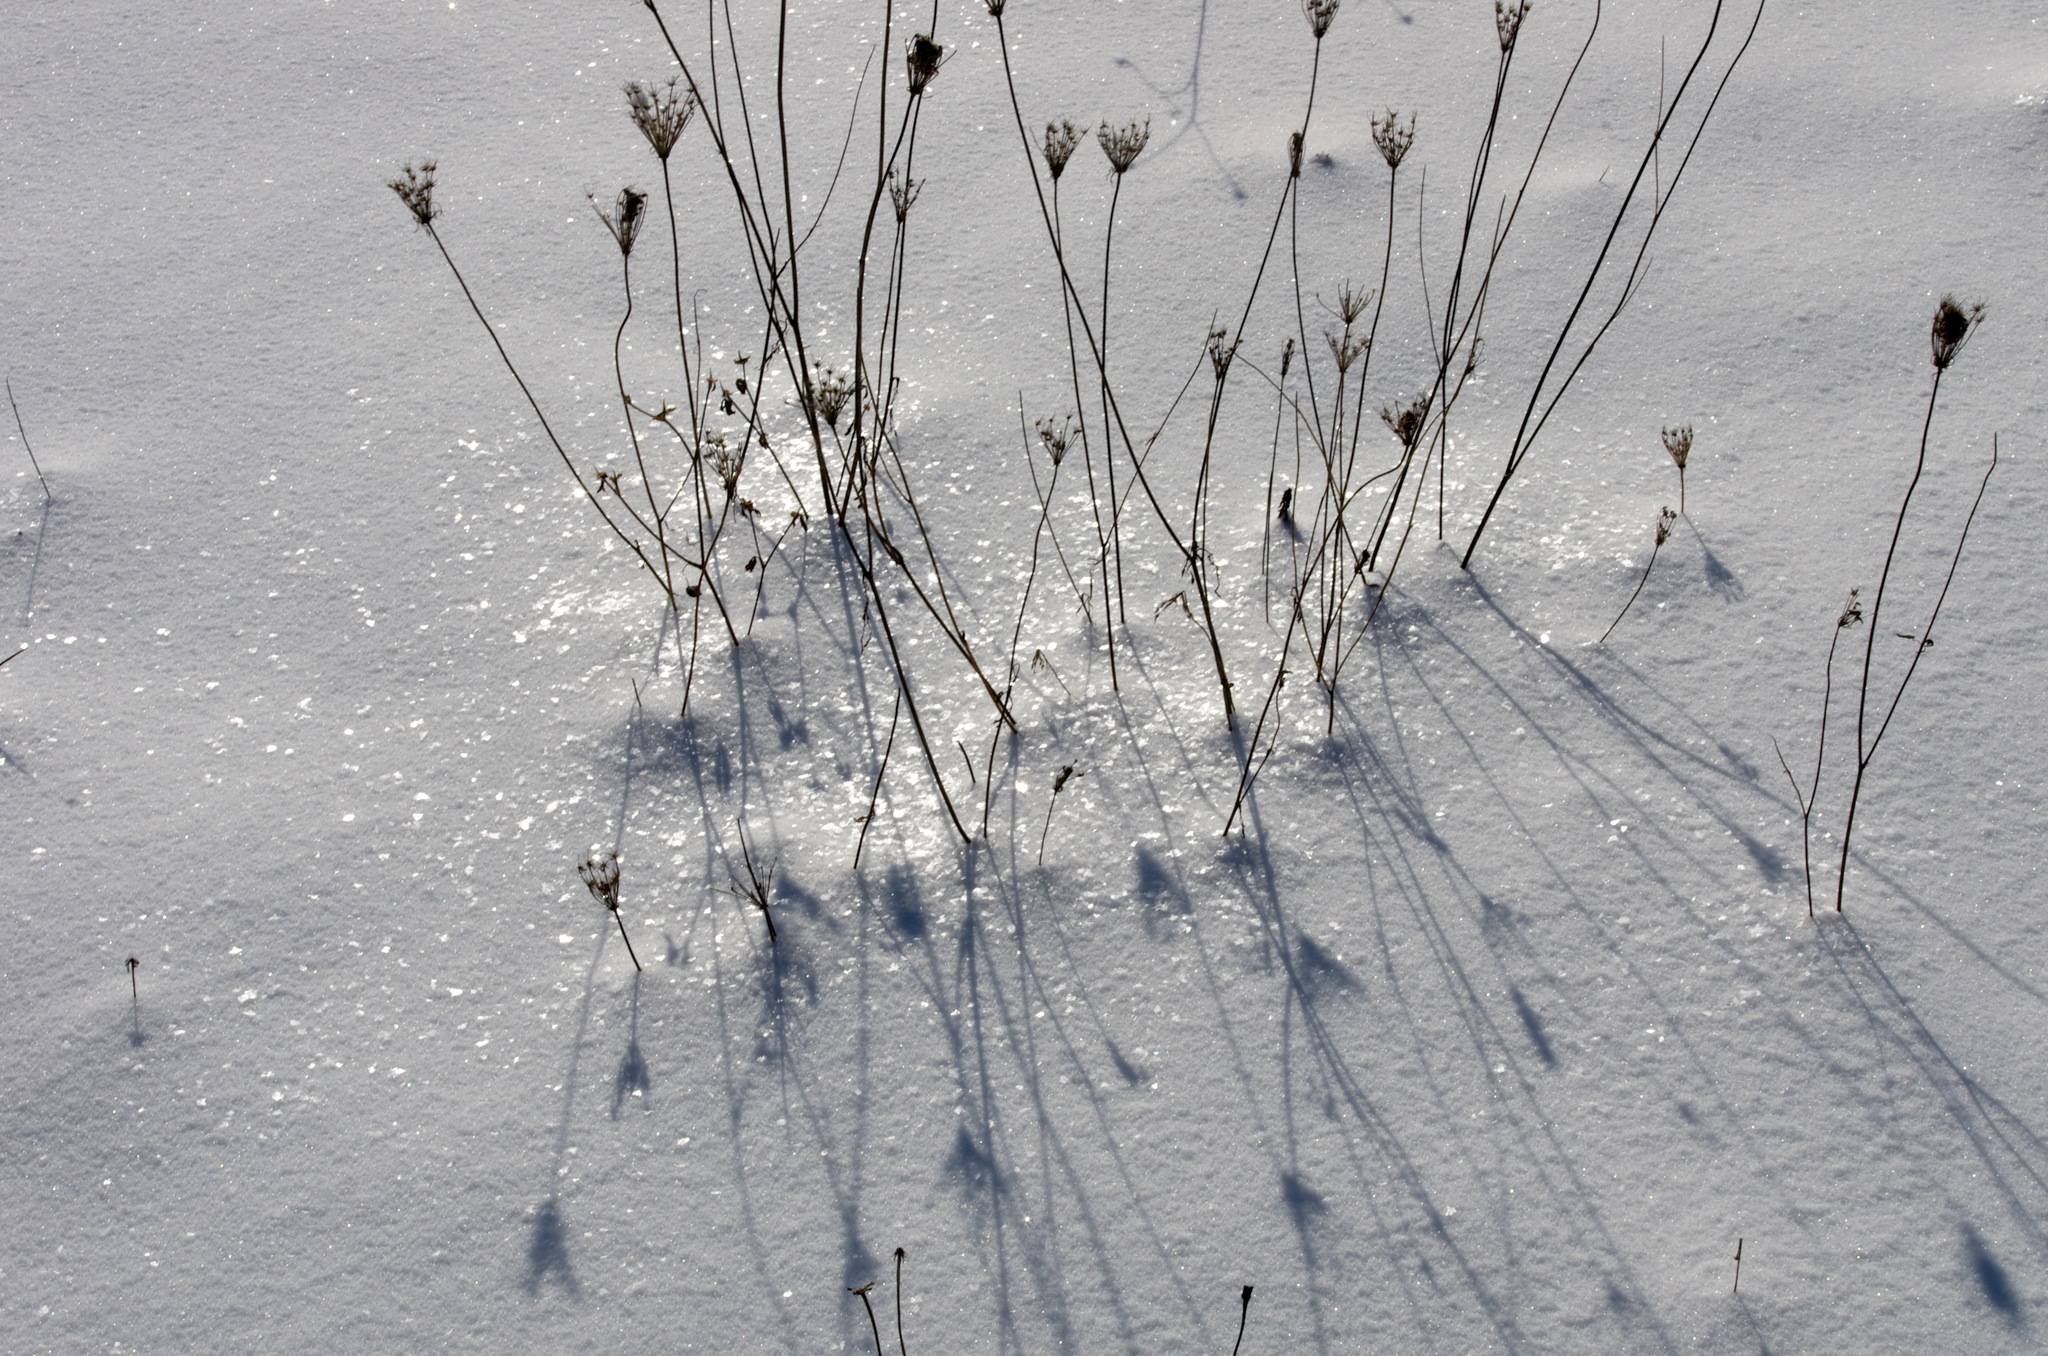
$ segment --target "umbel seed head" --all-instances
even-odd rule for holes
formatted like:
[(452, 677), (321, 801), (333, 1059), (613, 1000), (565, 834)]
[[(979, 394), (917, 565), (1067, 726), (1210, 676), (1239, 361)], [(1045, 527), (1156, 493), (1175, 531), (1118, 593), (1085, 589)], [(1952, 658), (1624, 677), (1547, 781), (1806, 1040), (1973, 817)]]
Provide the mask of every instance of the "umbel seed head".
[(410, 163), (403, 167), (402, 176), (386, 181), (415, 219), (417, 225), (424, 228), (429, 226), (438, 213), (433, 201), (437, 163), (427, 159), (416, 166)]
[(1134, 121), (1113, 129), (1105, 120), (1098, 129), (1098, 140), (1116, 175), (1121, 176), (1130, 168), (1149, 140), (1149, 118), (1142, 124)]
[[(1000, 18), (1005, 11), (1007, 0), (984, 0), (986, 10), (991, 17)], [(897, 1253), (901, 1256), (901, 1248)]]
[(1532, 6), (1531, 0), (1495, 0), (1497, 34), (1501, 50), (1506, 53), (1515, 43), (1524, 19)]
[(1391, 108), (1380, 114), (1374, 115), (1371, 121), (1372, 138), (1390, 169), (1396, 171), (1413, 144), (1415, 128), (1415, 115), (1411, 112), (1405, 127), (1401, 124), (1398, 114)]
[(1386, 405), (1380, 411), (1382, 419), (1405, 449), (1412, 450), (1420, 441), (1431, 399), (1427, 392), (1400, 406)]
[(1070, 121), (1062, 119), (1048, 122), (1045, 134), (1043, 152), (1051, 177), (1056, 180), (1061, 176), (1078, 144), (1081, 131)]
[(913, 36), (906, 45), (906, 69), (911, 95), (921, 95), (936, 76), (943, 61), (945, 49), (928, 34), (919, 33)]
[(1694, 431), (1691, 425), (1665, 427), (1662, 431), (1663, 446), (1677, 467), (1682, 471), (1686, 466), (1688, 457), (1693, 441)]
[(621, 189), (611, 210), (596, 207), (598, 214), (617, 244), (623, 256), (630, 256), (645, 216), (646, 195), (635, 188), (629, 186)]
[(1984, 316), (1986, 307), (1981, 302), (1964, 305), (1957, 302), (1953, 295), (1944, 295), (1938, 305), (1932, 322), (1930, 340), (1933, 365), (1939, 370), (1945, 370), (1955, 359)]
[(624, 87), (631, 119), (660, 159), (666, 161), (683, 132), (693, 117), (697, 106), (694, 93), (680, 88), (677, 79), (671, 77), (663, 88), (637, 81), (629, 82)]
[(579, 875), (594, 900), (612, 912), (619, 910), (620, 867), (617, 853), (610, 851), (590, 854), (579, 866)]
[(1336, 16), (1341, 0), (1302, 0), (1302, 9), (1315, 39), (1319, 41), (1326, 35)]

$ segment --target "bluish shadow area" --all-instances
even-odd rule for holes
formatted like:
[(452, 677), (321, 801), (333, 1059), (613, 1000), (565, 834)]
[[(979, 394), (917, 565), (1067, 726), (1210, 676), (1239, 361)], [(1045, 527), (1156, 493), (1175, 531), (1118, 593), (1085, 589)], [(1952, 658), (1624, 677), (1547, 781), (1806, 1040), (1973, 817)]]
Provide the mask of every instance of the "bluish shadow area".
[(1546, 1068), (1556, 1068), (1558, 1063), (1554, 1049), (1541, 1018), (1529, 1003), (1519, 987), (1511, 986), (1510, 995), (1513, 1005), (1529, 1039)]
[(1992, 1254), (1977, 1231), (1970, 1224), (1963, 1224), (1961, 1231), (1966, 1262), (1984, 1297), (2007, 1322), (2016, 1327), (2023, 1326), (2024, 1321), (2019, 1298), (2007, 1270)]
[(580, 1298), (580, 1288), (569, 1259), (566, 1230), (557, 1201), (552, 1197), (543, 1202), (535, 1216), (527, 1251), (524, 1288), (529, 1296), (537, 1295), (545, 1281), (552, 1275), (566, 1294), (573, 1298)]

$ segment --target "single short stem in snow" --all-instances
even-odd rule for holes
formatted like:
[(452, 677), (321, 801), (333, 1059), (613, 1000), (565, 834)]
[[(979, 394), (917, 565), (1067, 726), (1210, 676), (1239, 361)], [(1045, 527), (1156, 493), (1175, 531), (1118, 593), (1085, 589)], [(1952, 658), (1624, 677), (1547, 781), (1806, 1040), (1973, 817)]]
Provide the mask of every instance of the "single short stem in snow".
[(1624, 606), (1596, 644), (1603, 644), (1619, 625), (1645, 586), (1661, 547), (1668, 539), (1677, 515), (1672, 509), (1666, 507), (1661, 510), (1656, 527), (1652, 553), (1636, 586)]
[(1248, 1318), (1248, 1311), (1254, 1288), (1251, 1284), (1247, 1284), (1242, 1287), (1240, 1326), (1233, 1348), (1232, 1356), (1236, 1356), (1241, 1346)]
[(34, 454), (20, 416), (19, 410), (11, 389), (11, 379), (6, 384), (6, 390), (18, 431), (32, 466), (42, 487), (44, 498), (46, 504), (54, 499), (47, 481)]

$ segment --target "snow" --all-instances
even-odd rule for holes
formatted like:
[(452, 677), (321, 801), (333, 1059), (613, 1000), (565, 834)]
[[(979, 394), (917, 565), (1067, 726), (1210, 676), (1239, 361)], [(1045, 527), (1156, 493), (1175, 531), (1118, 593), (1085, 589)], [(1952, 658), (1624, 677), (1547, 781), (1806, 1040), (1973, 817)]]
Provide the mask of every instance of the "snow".
[[(1121, 697), (1054, 561), (1041, 561), (1016, 681), (1021, 735), (997, 756), (988, 849), (961, 852), (904, 737), (853, 870), (894, 689), (821, 520), (788, 538), (746, 646), (707, 645), (688, 724), (655, 597), (573, 488), (438, 257), (382, 185), (407, 158), (440, 158), (444, 237), (564, 439), (590, 464), (623, 464), (609, 341), (619, 305), (616, 255), (583, 200), (656, 175), (618, 91), (670, 68), (641, 5), (48, 7), (14, 16), (0, 112), (0, 359), (55, 497), (47, 506), (15, 435), (0, 451), (0, 654), (28, 650), (0, 671), (0, 1351), (869, 1351), (865, 1281), (889, 1333), (897, 1246), (912, 1351), (1230, 1351), (1245, 1283), (1254, 1284), (1243, 1351), (2030, 1351), (2048, 1325), (2048, 952), (2032, 833), (2044, 817), (2037, 527), (2044, 513), (2048, 21), (2023, 4), (1770, 6), (1659, 234), (1649, 279), (1516, 481), (1469, 575), (1423, 527), (1345, 681), (1331, 737), (1304, 674), (1242, 835), (1221, 836), (1237, 774), (1202, 633), (1165, 600), (1185, 584), (1150, 518), (1130, 538)], [(1027, 121), (1153, 118), (1117, 215), (1110, 370), (1147, 433), (1258, 262), (1312, 50), (1296, 4), (1012, 0), (1006, 18)], [(982, 3), (940, 0), (941, 70), (920, 133), (901, 357), (903, 446), (971, 632), (1001, 663), (1037, 511), (1018, 421), (1071, 410), (1057, 289)], [(1494, 56), (1488, 5), (1350, 0), (1328, 40), (1300, 202), (1306, 304), (1377, 272), (1386, 183), (1366, 121), (1383, 106), (1419, 112), (1373, 404), (1413, 394), (1426, 346), (1413, 269), (1417, 166), (1425, 164), (1433, 289)], [(1543, 350), (1658, 103), (1710, 4), (1609, 2), (1600, 44), (1532, 192), (1448, 473), (1452, 544), (1463, 545)], [(1945, 291), (1990, 302), (1990, 317), (1948, 377), (1878, 643), (1921, 622), (1996, 431), (2002, 456), (1930, 651), (1865, 790), (1845, 914), (1806, 918), (1796, 805), (1771, 744), (1810, 759), (1827, 634), (1851, 584), (1872, 589), (1926, 407), (1926, 320)], [(1223, 632), (1246, 705), (1278, 647), (1257, 589), (1271, 390), (1241, 377), (1213, 510)], [(800, 0), (790, 10), (799, 203), (821, 201), (882, 6)], [(760, 320), (701, 124), (676, 153), (707, 356), (760, 355)], [(940, 636), (904, 625), (940, 758), (988, 753), (988, 705)], [(1505, 163), (1521, 164), (1592, 7), (1554, 0), (1532, 10)], [(641, 261), (624, 365), (638, 392), (676, 394), (663, 255)], [(1688, 508), (1625, 624), (1593, 647), (1636, 579), (1672, 479), (1656, 430), (1696, 423)], [(1109, 177), (1084, 145), (1060, 190), (1085, 296), (1097, 280)], [(859, 236), (850, 196), (817, 235), (819, 341), (851, 346), (850, 302), (825, 281)], [(592, 847), (617, 848), (639, 976), (574, 869)], [(738, 820), (776, 868), (774, 948), (734, 886)], [(1194, 483), (1199, 413), (1183, 411), (1156, 455), (1177, 506)], [(1246, 350), (1267, 365), (1294, 325), (1268, 290)], [(748, 61), (772, 53), (773, 7), (733, 11)], [(1069, 553), (1087, 532), (1085, 486), (1053, 501)]]

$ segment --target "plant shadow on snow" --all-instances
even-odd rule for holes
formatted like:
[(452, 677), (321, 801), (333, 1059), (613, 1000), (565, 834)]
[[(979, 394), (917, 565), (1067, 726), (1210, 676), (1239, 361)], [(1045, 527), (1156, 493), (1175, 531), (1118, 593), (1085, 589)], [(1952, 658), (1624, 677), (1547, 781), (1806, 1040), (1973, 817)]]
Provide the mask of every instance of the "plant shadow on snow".
[(1976, 1229), (1967, 1223), (1960, 1226), (1965, 1262), (1983, 1297), (2008, 1324), (2016, 1328), (2026, 1326), (2021, 1302), (2008, 1272), (1991, 1252)]
[(631, 987), (629, 1027), (627, 1043), (614, 1077), (610, 1108), (610, 1117), (617, 1121), (627, 1101), (638, 1098), (641, 1102), (643, 1111), (652, 1111), (651, 1076), (640, 1046), (639, 1031), (640, 998), (642, 976), (636, 972)]

